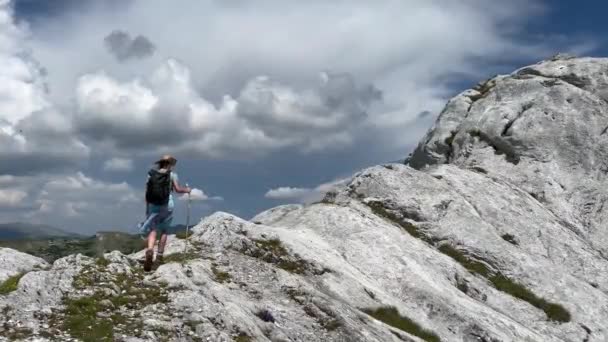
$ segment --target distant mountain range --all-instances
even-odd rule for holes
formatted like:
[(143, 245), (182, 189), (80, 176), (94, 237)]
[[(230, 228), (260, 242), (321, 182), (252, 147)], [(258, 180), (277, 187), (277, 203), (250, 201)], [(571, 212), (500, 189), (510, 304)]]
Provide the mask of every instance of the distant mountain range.
[(42, 225), (18, 222), (13, 223), (8, 223), (0, 224), (0, 240), (10, 241), (11, 240), (28, 240), (37, 239), (60, 238), (75, 238), (82, 237), (81, 235), (74, 233), (68, 232), (59, 228), (47, 225)]

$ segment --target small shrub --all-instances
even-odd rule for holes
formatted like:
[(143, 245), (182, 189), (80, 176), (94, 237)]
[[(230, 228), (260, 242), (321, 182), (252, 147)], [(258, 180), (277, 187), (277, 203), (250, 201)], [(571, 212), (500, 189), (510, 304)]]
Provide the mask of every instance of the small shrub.
[(424, 329), (412, 320), (399, 314), (398, 310), (394, 307), (380, 307), (382, 308), (370, 309), (362, 309), (362, 311), (378, 320), (379, 320), (389, 325), (429, 342), (441, 342), (440, 338), (432, 332)]
[(25, 275), (25, 273), (21, 273), (14, 276), (10, 277), (1, 284), (0, 285), (0, 295), (5, 295), (12, 292), (17, 290), (20, 279)]

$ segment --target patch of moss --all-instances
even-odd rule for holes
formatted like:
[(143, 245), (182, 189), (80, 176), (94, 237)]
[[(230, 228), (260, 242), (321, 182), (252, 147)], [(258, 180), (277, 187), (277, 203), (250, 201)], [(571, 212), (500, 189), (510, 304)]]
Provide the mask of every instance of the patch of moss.
[(24, 273), (20, 273), (16, 275), (11, 277), (10, 277), (1, 284), (0, 285), (0, 295), (5, 295), (17, 290), (20, 279), (26, 274)]
[(382, 307), (374, 309), (367, 308), (360, 310), (367, 314), (391, 326), (429, 342), (441, 342), (440, 338), (432, 332), (424, 329), (416, 323), (410, 319), (401, 315), (395, 307), (388, 306), (390, 307)]

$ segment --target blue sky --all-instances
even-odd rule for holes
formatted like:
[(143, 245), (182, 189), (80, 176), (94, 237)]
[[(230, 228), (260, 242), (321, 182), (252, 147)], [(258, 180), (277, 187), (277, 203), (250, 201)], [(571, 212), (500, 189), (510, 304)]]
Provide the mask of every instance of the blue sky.
[[(364, 167), (404, 158), (433, 122), (448, 98), (487, 77), (539, 61), (561, 51), (603, 57), (606, 47), (602, 39), (607, 29), (600, 16), (607, 5), (587, 5), (565, 1), (518, 1), (489, 4), (479, 1), (351, 1), (323, 2), (269, 1), (254, 2), (182, 1), (179, 7), (160, 0), (103, 1), (43, 0), (18, 0), (6, 8), (14, 19), (12, 25), (0, 26), (0, 37), (12, 43), (0, 51), (0, 57), (16, 61), (14, 72), (7, 73), (15, 82), (0, 100), (0, 136), (15, 148), (0, 151), (0, 158), (11, 161), (10, 166), (0, 169), (0, 209), (4, 221), (44, 222), (82, 232), (104, 229), (128, 229), (141, 218), (143, 181), (147, 167), (163, 152), (171, 152), (177, 156), (179, 177), (215, 199), (203, 198), (195, 203), (193, 216), (197, 219), (219, 209), (247, 218), (274, 205), (313, 200), (333, 183)], [(176, 214), (178, 224), (184, 222), (184, 204), (179, 202)]]

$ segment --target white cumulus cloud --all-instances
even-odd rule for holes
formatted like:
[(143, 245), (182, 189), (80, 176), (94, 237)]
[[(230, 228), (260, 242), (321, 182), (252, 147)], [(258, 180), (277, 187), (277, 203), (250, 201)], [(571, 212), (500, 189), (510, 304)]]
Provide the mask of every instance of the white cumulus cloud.
[(209, 197), (203, 190), (196, 188), (192, 188), (191, 192), (189, 197), (188, 194), (184, 194), (178, 198), (181, 200), (185, 200), (184, 201), (188, 200), (195, 201), (222, 201), (223, 199), (222, 197), (218, 196)]
[(214, 156), (236, 154), (262, 154), (279, 148), (293, 147), (311, 150), (330, 148), (350, 143), (353, 139), (351, 128), (360, 125), (366, 117), (366, 111), (372, 102), (381, 99), (381, 93), (371, 86), (359, 87), (350, 75), (322, 73), (317, 86), (311, 89), (296, 90), (265, 77), (256, 77), (247, 83), (236, 98), (225, 96), (220, 104), (216, 106), (196, 92), (190, 69), (175, 59), (170, 59), (164, 63), (149, 77), (121, 84), (103, 72), (81, 76), (77, 88), (77, 101), (78, 109), (75, 122), (82, 133), (94, 140), (113, 141), (117, 147), (124, 149), (150, 147), (192, 151), (205, 156)]
[(134, 169), (134, 165), (132, 160), (131, 159), (123, 158), (114, 158), (107, 160), (104, 164), (103, 168), (107, 171), (122, 172), (131, 171)]
[(9, 208), (19, 206), (22, 202), (27, 196), (26, 192), (20, 190), (0, 189), (0, 207), (7, 207)]
[[(74, 98), (76, 105), (72, 118), (78, 132), (88, 143), (131, 153), (155, 153), (172, 150), (199, 156), (226, 158), (249, 157), (281, 150), (315, 152), (350, 146), (371, 136), (392, 151), (415, 143), (427, 128), (411, 125), (420, 112), (438, 113), (450, 92), (446, 81), (457, 75), (478, 78), (490, 76), (476, 61), (503, 63), (513, 59), (546, 57), (555, 51), (554, 43), (563, 49), (573, 45), (568, 39), (553, 40), (548, 37), (534, 43), (521, 31), (527, 20), (542, 14), (542, 1), (517, 0), (503, 3), (485, 3), (474, 0), (451, 2), (435, 0), (327, 1), (265, 1), (261, 3), (184, 0), (177, 6), (161, 0), (127, 2), (122, 6), (80, 8), (78, 16), (55, 17), (41, 22), (30, 44), (38, 59), (51, 71), (47, 78), (52, 90), (50, 98), (63, 104)], [(136, 63), (120, 63), (105, 52), (104, 37), (116, 31), (136, 33), (154, 42), (154, 54)], [(168, 17), (181, 18), (168, 26), (157, 25)]]
[(59, 168), (64, 168), (75, 165), (89, 157), (90, 149), (77, 139), (70, 119), (50, 102), (47, 95), (47, 85), (45, 79), (45, 71), (34, 58), (26, 44), (29, 34), (27, 27), (17, 25), (14, 20), (11, 2), (4, 0), (0, 0), (0, 7), (0, 77), (0, 161), (0, 174), (17, 174), (43, 172)]
[(314, 188), (284, 187), (279, 187), (268, 191), (265, 195), (266, 198), (281, 200), (293, 200), (304, 203), (308, 203), (321, 200), (325, 194), (348, 182), (351, 178), (342, 178), (329, 182), (320, 184)]

